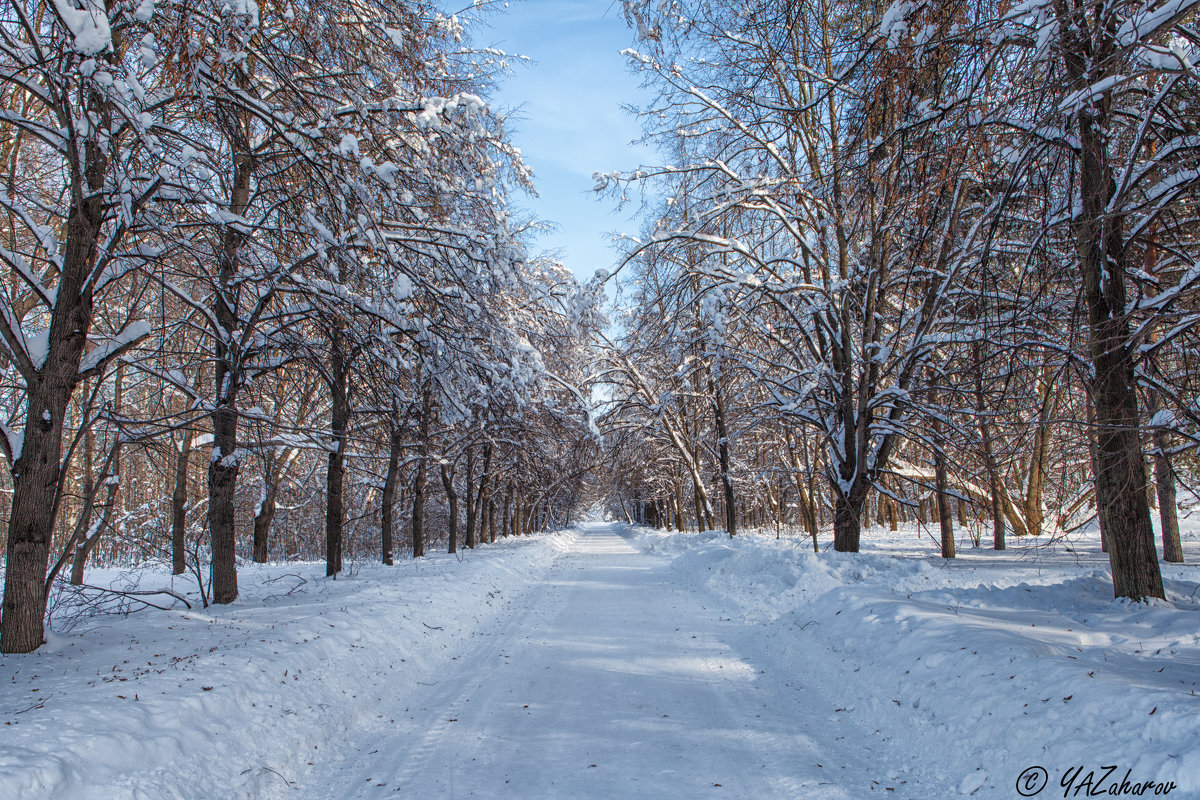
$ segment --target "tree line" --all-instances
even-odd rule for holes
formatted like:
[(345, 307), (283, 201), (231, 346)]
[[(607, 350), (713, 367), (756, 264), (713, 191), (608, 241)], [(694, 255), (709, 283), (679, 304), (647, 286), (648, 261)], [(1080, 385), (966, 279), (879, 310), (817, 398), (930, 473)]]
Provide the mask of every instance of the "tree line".
[(626, 251), (622, 327), (605, 345), (611, 507), (629, 518), (682, 529), (796, 525), (813, 537), (831, 524), (835, 550), (858, 551), (864, 524), (936, 523), (944, 557), (955, 556), (955, 525), (1003, 550), (1007, 537), (1071, 531), (1098, 520), (1118, 597), (1163, 597), (1150, 508), (1158, 506), (1164, 559), (1181, 561), (1176, 492), (1196, 475), (1198, 338), (1200, 135), (1200, 32), (1193, 0), (1056, 0), (996, 1), (744, 0), (733, 3), (626, 0), (626, 16), (640, 39), (629, 55), (656, 99), (642, 113), (664, 163), (629, 173), (597, 173), (597, 189), (628, 201), (641, 190), (648, 222)]
[(526, 253), (529, 224), (509, 213), (509, 192), (530, 187), (530, 173), (485, 99), (505, 55), (471, 46), (467, 20), (444, 15), (433, 2), (413, 1), (6, 0), (0, 19), (0, 231), (0, 451), (5, 570), (0, 652), (29, 652), (42, 644), (47, 599), (58, 579), (82, 584), (88, 559), (120, 564), (157, 559), (195, 577), (204, 602), (231, 603), (238, 595), (237, 559), (321, 558), (335, 577), (347, 555), (392, 561), (399, 546), (419, 557), (433, 540), (455, 549), (566, 522), (595, 446), (582, 390), (590, 334), (599, 324), (595, 290), (579, 285), (560, 263)]

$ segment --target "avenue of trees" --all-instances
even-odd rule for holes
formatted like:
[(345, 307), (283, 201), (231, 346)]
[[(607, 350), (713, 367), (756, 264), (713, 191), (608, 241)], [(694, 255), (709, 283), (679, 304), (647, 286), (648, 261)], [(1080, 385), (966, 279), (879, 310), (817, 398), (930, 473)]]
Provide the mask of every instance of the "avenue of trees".
[(628, 173), (597, 173), (597, 192), (645, 206), (645, 229), (627, 242), (612, 325), (600, 314), (601, 286), (579, 284), (562, 264), (526, 253), (530, 224), (509, 214), (509, 192), (530, 189), (530, 173), (486, 99), (505, 56), (472, 46), (467, 23), (428, 0), (0, 0), (0, 542), (5, 554), (0, 653), (30, 652), (42, 644), (48, 599), (65, 583), (84, 585), (88, 566), (163, 562), (195, 584), (205, 604), (238, 598), (238, 561), (321, 560), (335, 579), (347, 559), (417, 557), (568, 523), (578, 507), (600, 497), (627, 520), (680, 529), (803, 531), (814, 547), (857, 552), (866, 526), (935, 526), (945, 558), (964, 532), (1001, 550), (1010, 536), (1052, 536), (1098, 523), (1119, 597), (1162, 597), (1155, 513), (1165, 561), (1183, 560), (1175, 508), (1198, 472), (1200, 341), (1200, 0), (734, 0), (624, 0), (637, 47), (627, 52), (655, 97), (642, 116), (663, 163)]
[(640, 43), (629, 55), (656, 98), (642, 114), (665, 163), (630, 173), (597, 174), (597, 191), (646, 202), (651, 221), (627, 250), (620, 331), (606, 345), (608, 488), (615, 514), (671, 528), (799, 527), (813, 539), (831, 526), (836, 550), (858, 551), (863, 526), (920, 521), (938, 529), (943, 556), (953, 557), (956, 527), (1003, 549), (1007, 537), (1069, 532), (1098, 520), (1118, 597), (1163, 596), (1151, 514), (1157, 506), (1165, 560), (1181, 561), (1175, 496), (1196, 475), (1198, 340), (1200, 313), (1200, 33), (1195, 0), (951, 0), (947, 2), (850, 0), (626, 0), (625, 11)]
[(58, 579), (82, 584), (89, 559), (117, 565), (159, 559), (197, 580), (204, 602), (229, 603), (238, 596), (237, 559), (323, 558), (335, 578), (347, 555), (391, 561), (402, 546), (418, 557), (434, 541), (453, 550), (565, 522), (595, 445), (579, 387), (597, 304), (561, 264), (526, 256), (524, 227), (507, 213), (507, 193), (528, 186), (529, 173), (484, 99), (499, 58), (471, 48), (464, 23), (425, 0), (279, 1), (5, 0), (0, 18), (0, 432), (4, 573), (0, 652), (27, 652), (41, 646), (47, 599)]

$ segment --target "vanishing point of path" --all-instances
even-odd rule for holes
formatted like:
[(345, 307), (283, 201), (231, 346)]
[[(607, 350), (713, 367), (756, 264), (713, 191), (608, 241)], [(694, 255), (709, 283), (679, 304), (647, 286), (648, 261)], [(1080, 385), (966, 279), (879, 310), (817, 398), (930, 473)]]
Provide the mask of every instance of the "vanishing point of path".
[(500, 626), (464, 642), (443, 673), (393, 707), (382, 705), (380, 726), (347, 733), (341, 753), (323, 754), (286, 796), (318, 798), (759, 798), (856, 798), (838, 783), (859, 783), (820, 743), (825, 714), (817, 715), (793, 676), (762, 673), (726, 642), (737, 641), (737, 626), (670, 579), (664, 558), (643, 554), (626, 543), (611, 526), (587, 526), (545, 577), (514, 598)]

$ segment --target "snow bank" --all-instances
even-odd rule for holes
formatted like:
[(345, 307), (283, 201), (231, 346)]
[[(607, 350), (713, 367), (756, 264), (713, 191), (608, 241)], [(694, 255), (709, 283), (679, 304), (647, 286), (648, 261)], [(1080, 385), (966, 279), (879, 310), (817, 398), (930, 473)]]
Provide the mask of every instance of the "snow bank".
[[(415, 693), (474, 636), (481, 634), (517, 600), (520, 591), (548, 569), (573, 534), (562, 533), (506, 540), (457, 557), (444, 554), (390, 568), (370, 564), (334, 581), (325, 578), (323, 564), (291, 564), (246, 568), (239, 577), (243, 596), (233, 605), (205, 610), (146, 611), (129, 618), (96, 618), (88, 630), (54, 638), (34, 654), (3, 656), (0, 668), (0, 797), (13, 798), (261, 798), (285, 796), (298, 767), (360, 722), (378, 715), (383, 697)], [(156, 579), (166, 584), (170, 576), (144, 576), (142, 588)], [(98, 571), (88, 576), (91, 583), (104, 577)]]
[[(1016, 541), (1005, 553), (965, 547), (956, 561), (946, 562), (912, 530), (893, 534), (875, 530), (864, 535), (864, 554), (813, 553), (806, 542), (754, 535), (730, 539), (721, 533), (666, 534), (638, 529), (631, 538), (646, 551), (674, 555), (670, 570), (677, 580), (696, 586), (740, 619), (747, 631), (744, 646), (756, 650), (761, 665), (800, 674), (823, 689), (816, 702), (830, 705), (826, 736), (871, 750), (890, 765), (889, 780), (898, 796), (1012, 798), (1021, 772), (1038, 765), (1048, 772), (1050, 796), (1061, 796), (1071, 768), (1119, 765), (1118, 780), (1130, 769), (1134, 780), (1174, 781), (1176, 797), (1200, 797), (1200, 588), (1195, 565), (1163, 565), (1169, 600), (1143, 604), (1114, 601), (1107, 562), (1094, 539)], [(869, 741), (852, 744), (851, 729), (874, 731)], [(1184, 539), (1190, 560), (1199, 560), (1189, 537)]]

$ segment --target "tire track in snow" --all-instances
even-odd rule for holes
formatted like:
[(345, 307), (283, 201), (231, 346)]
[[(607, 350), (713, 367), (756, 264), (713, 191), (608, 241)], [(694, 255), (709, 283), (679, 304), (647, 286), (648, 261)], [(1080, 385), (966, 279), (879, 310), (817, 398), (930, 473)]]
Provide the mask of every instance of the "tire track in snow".
[(295, 796), (371, 798), (548, 797), (818, 797), (828, 800), (861, 796), (829, 781), (834, 761), (802, 728), (798, 693), (764, 677), (724, 639), (730, 623), (661, 573), (666, 560), (634, 551), (608, 527), (589, 529), (543, 578), (506, 599), (510, 609), (499, 626), (449, 664), (434, 687), (401, 687), (390, 725), (358, 734), (346, 747), (341, 763), (318, 762)]

